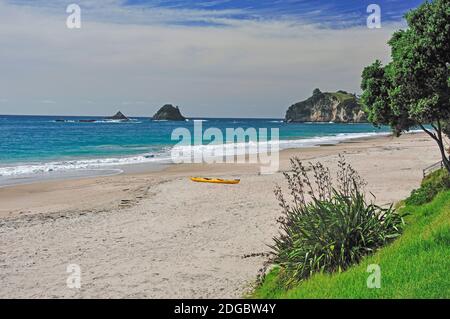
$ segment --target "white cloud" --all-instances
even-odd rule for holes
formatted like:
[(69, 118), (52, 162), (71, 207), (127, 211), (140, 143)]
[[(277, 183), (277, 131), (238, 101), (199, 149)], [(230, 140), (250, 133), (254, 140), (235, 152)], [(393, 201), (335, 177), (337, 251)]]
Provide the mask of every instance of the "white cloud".
[[(385, 26), (379, 30), (370, 30), (364, 27), (334, 30), (316, 27), (291, 21), (257, 20), (246, 21), (228, 20), (219, 14), (215, 21), (225, 22), (233, 27), (192, 27), (168, 25), (164, 23), (138, 24), (117, 23), (113, 10), (125, 10), (117, 6), (117, 1), (104, 2), (103, 7), (110, 16), (103, 21), (84, 20), (80, 30), (70, 30), (65, 27), (66, 12), (56, 13), (59, 1), (52, 8), (44, 10), (38, 8), (10, 5), (0, 0), (0, 40), (2, 68), (0, 75), (0, 95), (7, 93), (15, 102), (1, 107), (0, 113), (23, 113), (44, 114), (48, 113), (105, 115), (115, 111), (115, 106), (125, 101), (152, 101), (145, 107), (139, 103), (124, 104), (124, 113), (149, 116), (163, 103), (179, 104), (188, 116), (267, 116), (282, 117), (287, 107), (294, 102), (309, 96), (316, 86), (324, 90), (339, 90), (358, 91), (362, 68), (377, 58), (388, 60), (389, 52), (386, 42), (397, 25)], [(50, 99), (58, 101), (58, 105), (46, 106), (32, 101)], [(161, 14), (158, 10), (146, 10), (147, 16), (152, 18)], [(188, 13), (173, 9), (171, 18)], [(129, 12), (130, 16), (140, 17), (141, 13)], [(96, 101), (95, 107), (86, 101)], [(164, 15), (169, 16), (168, 10), (164, 10)], [(86, 8), (90, 2), (83, 1)], [(84, 9), (81, 17), (88, 12)]]

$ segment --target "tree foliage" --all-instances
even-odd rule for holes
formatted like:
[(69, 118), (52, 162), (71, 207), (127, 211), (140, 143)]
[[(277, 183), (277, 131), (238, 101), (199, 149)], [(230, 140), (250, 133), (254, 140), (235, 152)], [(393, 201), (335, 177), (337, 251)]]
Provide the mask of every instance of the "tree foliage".
[[(450, 94), (450, 0), (435, 0), (431, 2), (426, 2), (416, 9), (409, 12), (406, 17), (409, 28), (395, 32), (389, 42), (391, 49), (392, 62), (384, 66), (378, 60), (363, 70), (361, 88), (363, 89), (362, 102), (368, 115), (368, 120), (377, 125), (389, 125), (397, 135), (419, 126), (438, 143), (443, 160), (448, 170), (450, 170), (450, 164), (446, 155), (442, 133), (450, 133)], [(434, 130), (428, 130), (426, 125), (431, 125)]]

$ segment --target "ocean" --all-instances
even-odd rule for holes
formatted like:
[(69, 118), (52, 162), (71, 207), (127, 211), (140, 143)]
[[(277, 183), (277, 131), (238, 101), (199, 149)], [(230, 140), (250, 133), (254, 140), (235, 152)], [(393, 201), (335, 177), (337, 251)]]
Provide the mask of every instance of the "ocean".
[[(143, 164), (154, 165), (171, 163), (170, 150), (179, 141), (171, 139), (172, 131), (177, 128), (183, 127), (193, 131), (194, 118), (185, 122), (153, 121), (148, 118), (134, 118), (128, 122), (109, 121), (99, 117), (35, 116), (0, 116), (0, 185), (16, 181), (37, 178), (68, 175), (75, 176), (96, 174), (101, 170), (104, 174), (117, 172), (125, 165)], [(217, 128), (225, 133), (225, 128), (268, 128), (278, 128), (280, 137), (280, 149), (305, 147), (336, 143), (350, 139), (389, 133), (388, 127), (376, 128), (369, 124), (300, 123), (285, 123), (280, 119), (268, 119), (202, 118), (203, 129)]]

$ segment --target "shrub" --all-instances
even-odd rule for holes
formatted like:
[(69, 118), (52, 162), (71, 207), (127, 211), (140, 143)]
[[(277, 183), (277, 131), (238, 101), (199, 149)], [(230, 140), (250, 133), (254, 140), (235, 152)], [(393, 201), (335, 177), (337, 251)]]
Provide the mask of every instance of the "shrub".
[(419, 206), (426, 203), (430, 202), (434, 197), (436, 193), (431, 187), (427, 186), (425, 187), (421, 187), (412, 191), (410, 196), (404, 202), (408, 205), (412, 205)]
[(329, 169), (319, 163), (311, 165), (313, 175), (311, 179), (301, 161), (297, 158), (291, 159), (292, 173), (285, 173), (285, 177), (288, 183), (288, 187), (293, 200), (290, 204), (286, 200), (280, 187), (275, 188), (275, 193), (283, 210), (283, 215), (279, 220), (281, 227), (281, 232), (273, 241), (271, 262), (280, 266), (280, 278), (287, 288), (317, 272), (330, 272), (341, 271), (358, 262), (365, 256), (372, 253), (400, 235), (403, 227), (403, 220), (392, 207), (384, 209), (366, 201), (363, 189), (365, 184), (356, 171), (341, 157), (339, 161), (339, 168), (337, 176), (337, 187), (333, 186)]
[(450, 189), (450, 176), (448, 172), (444, 169), (439, 170), (434, 172), (428, 176), (424, 178), (419, 189), (413, 190), (410, 196), (404, 201), (408, 205), (422, 205), (426, 203), (431, 202), (438, 193), (442, 191)]

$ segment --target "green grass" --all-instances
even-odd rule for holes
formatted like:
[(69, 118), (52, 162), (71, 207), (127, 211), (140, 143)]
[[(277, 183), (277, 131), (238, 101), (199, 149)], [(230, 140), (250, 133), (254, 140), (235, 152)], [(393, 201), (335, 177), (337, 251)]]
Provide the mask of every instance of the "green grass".
[(347, 94), (340, 92), (335, 92), (331, 93), (328, 94), (330, 94), (338, 99), (341, 103), (346, 100), (355, 98), (351, 94)]
[[(381, 249), (373, 255), (365, 258), (360, 264), (349, 268), (346, 272), (331, 274), (317, 274), (286, 292), (278, 281), (278, 275), (279, 269), (272, 270), (267, 276), (263, 284), (253, 293), (252, 298), (450, 298), (450, 191), (445, 191), (437, 195), (432, 202), (419, 206), (409, 205), (401, 207), (400, 211), (410, 213), (405, 219), (407, 223), (404, 234), (397, 240), (388, 246)], [(369, 264), (378, 264), (381, 268), (381, 289), (368, 289), (366, 283), (369, 275), (366, 271)]]
[(431, 201), (439, 192), (450, 189), (450, 176), (446, 169), (441, 169), (434, 172), (428, 176), (423, 180), (419, 189), (413, 191), (409, 198), (408, 197), (405, 201), (406, 204), (417, 205), (421, 205)]

